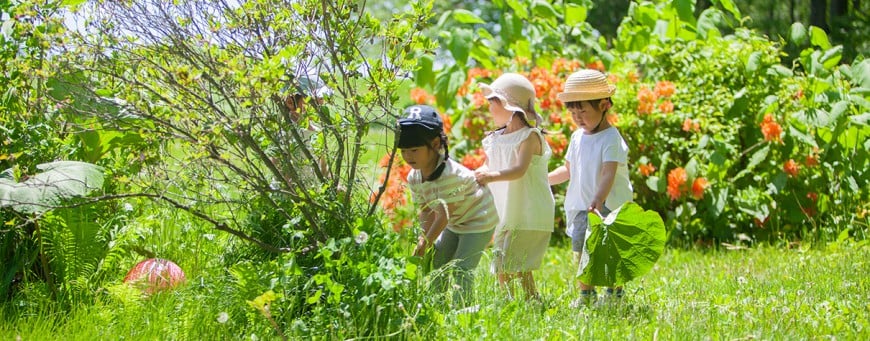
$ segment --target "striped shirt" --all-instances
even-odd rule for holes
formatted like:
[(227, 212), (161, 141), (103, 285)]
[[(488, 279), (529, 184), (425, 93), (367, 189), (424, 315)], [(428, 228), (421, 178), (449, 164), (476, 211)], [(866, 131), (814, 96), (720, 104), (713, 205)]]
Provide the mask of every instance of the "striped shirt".
[(457, 234), (470, 233), (479, 233), (494, 229), (498, 222), (498, 217), (491, 193), (485, 186), (481, 186), (477, 183), (473, 172), (464, 166), (449, 158), (444, 170), (438, 179), (422, 182), (422, 173), (414, 168), (408, 175), (408, 181), (414, 202), (424, 208), (436, 205), (443, 205), (448, 216), (447, 229)]

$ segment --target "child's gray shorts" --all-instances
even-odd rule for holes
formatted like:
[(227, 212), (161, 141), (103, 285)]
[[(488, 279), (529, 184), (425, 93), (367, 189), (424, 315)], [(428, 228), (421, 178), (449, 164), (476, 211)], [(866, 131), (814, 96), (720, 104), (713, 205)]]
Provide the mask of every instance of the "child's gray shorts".
[[(572, 232), (571, 236), (572, 242), (572, 250), (575, 252), (582, 252), (585, 246), (585, 242), (589, 225), (588, 220), (588, 213), (590, 212), (584, 210), (579, 212), (571, 221), (572, 227)], [(610, 210), (604, 207), (600, 214), (606, 215), (610, 213)]]

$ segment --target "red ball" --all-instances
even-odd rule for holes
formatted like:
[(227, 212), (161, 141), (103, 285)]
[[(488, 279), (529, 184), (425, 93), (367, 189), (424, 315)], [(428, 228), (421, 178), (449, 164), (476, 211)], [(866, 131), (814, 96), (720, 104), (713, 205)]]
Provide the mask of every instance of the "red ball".
[(181, 268), (173, 262), (165, 259), (156, 258), (152, 258), (143, 261), (137, 264), (129, 271), (124, 279), (124, 283), (132, 283), (142, 288), (145, 293), (149, 294), (173, 288), (186, 281), (185, 275)]

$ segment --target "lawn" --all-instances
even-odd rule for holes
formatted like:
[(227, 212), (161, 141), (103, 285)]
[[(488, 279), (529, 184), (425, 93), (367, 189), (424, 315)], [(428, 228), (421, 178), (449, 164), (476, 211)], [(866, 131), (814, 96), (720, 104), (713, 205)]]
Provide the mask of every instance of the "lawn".
[[(870, 250), (865, 243), (842, 242), (829, 244), (825, 249), (760, 247), (745, 249), (713, 251), (667, 250), (651, 272), (626, 286), (628, 295), (619, 303), (613, 305), (572, 308), (569, 303), (577, 296), (572, 285), (571, 253), (563, 246), (551, 247), (536, 278), (544, 298), (542, 303), (528, 303), (522, 300), (509, 300), (495, 287), (494, 278), (488, 273), (486, 257), (478, 269), (477, 291), (479, 298), (476, 311), (441, 310), (420, 312), (414, 307), (407, 307), (406, 323), (392, 334), (417, 339), (542, 339), (552, 340), (597, 339), (735, 340), (762, 339), (790, 340), (801, 339), (827, 339), (860, 340), (870, 338), (870, 282), (868, 278)], [(110, 286), (92, 302), (83, 302), (68, 315), (34, 301), (16, 301), (0, 310), (0, 339), (41, 340), (61, 337), (65, 339), (197, 339), (276, 338), (275, 332), (267, 327), (245, 325), (245, 315), (257, 313), (244, 302), (232, 300), (233, 287), (225, 271), (216, 268), (205, 271), (180, 290), (143, 300), (125, 292), (124, 285)], [(290, 335), (297, 339), (306, 335)]]

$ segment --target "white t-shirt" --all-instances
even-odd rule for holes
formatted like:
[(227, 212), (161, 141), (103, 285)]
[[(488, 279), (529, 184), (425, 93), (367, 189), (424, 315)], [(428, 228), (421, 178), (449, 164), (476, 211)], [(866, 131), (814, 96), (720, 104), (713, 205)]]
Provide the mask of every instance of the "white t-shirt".
[[(632, 188), (627, 167), (628, 147), (621, 135), (615, 127), (611, 127), (594, 134), (588, 135), (580, 128), (572, 134), (569, 146), (565, 158), (570, 166), (570, 179), (565, 200), (566, 222), (570, 230), (570, 221), (580, 212), (588, 209), (596, 193), (603, 163), (608, 162), (619, 162), (611, 190), (605, 201), (604, 206), (611, 210), (615, 209), (624, 203), (632, 200)], [(572, 231), (567, 231), (569, 235)]]
[(551, 189), (547, 182), (548, 166), (548, 161), (551, 155), (551, 149), (543, 137), (539, 129), (527, 127), (507, 134), (496, 132), (486, 137), (482, 142), (486, 156), (486, 164), (490, 171), (498, 171), (513, 167), (519, 157), (519, 145), (528, 138), (530, 134), (534, 134), (540, 138), (542, 149), (542, 154), (532, 156), (530, 165), (522, 177), (511, 181), (500, 181), (490, 182), (488, 186), (492, 192), (500, 219), (499, 228), (510, 230), (531, 230), (552, 232), (554, 228), (554, 218), (555, 204)]
[(421, 171), (414, 169), (410, 171), (407, 178), (413, 201), (422, 207), (438, 205), (443, 205), (448, 215), (447, 229), (457, 234), (470, 233), (478, 233), (492, 230), (498, 222), (498, 217), (491, 193), (486, 187), (478, 184), (472, 171), (452, 159), (448, 159), (442, 174), (435, 180), (423, 182)]

